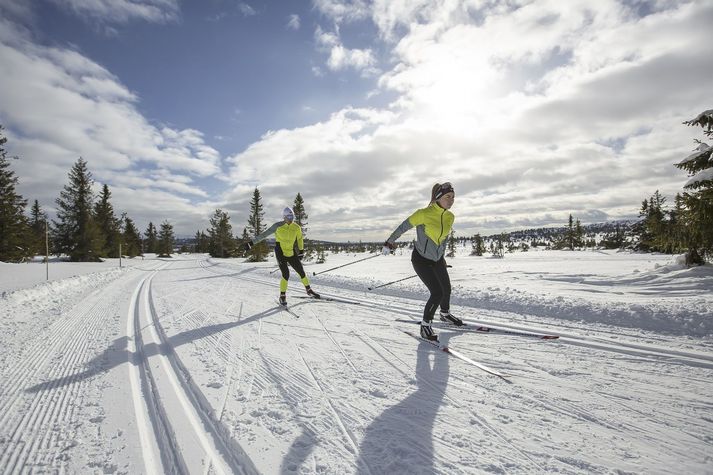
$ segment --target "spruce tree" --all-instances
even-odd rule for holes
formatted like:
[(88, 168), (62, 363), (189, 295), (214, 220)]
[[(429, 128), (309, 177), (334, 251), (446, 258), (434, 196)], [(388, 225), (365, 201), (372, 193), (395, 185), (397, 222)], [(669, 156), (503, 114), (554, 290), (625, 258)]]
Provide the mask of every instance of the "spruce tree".
[[(710, 259), (713, 254), (713, 147), (697, 139), (698, 146), (695, 152), (676, 165), (677, 168), (684, 170), (689, 173), (689, 179), (684, 186), (684, 192), (681, 199), (684, 206), (680, 218), (683, 224), (687, 229), (687, 240), (685, 244), (687, 248), (686, 259), (688, 264), (702, 264), (705, 259)], [(690, 126), (700, 126), (707, 137), (713, 138), (713, 109), (702, 112), (694, 119), (683, 123)]]
[(455, 255), (456, 247), (456, 242), (454, 230), (452, 229), (447, 239), (448, 239), (447, 247), (448, 251), (446, 255), (446, 256), (451, 258), (456, 256)]
[(293, 206), (294, 218), (294, 222), (299, 225), (302, 229), (303, 235), (306, 235), (307, 230), (308, 218), (304, 205), (304, 201), (299, 192), (298, 192), (294, 200)]
[(216, 209), (213, 216), (210, 219), (211, 228), (209, 230), (210, 248), (209, 252), (212, 257), (218, 257), (223, 258), (233, 256), (235, 249), (235, 241), (232, 232), (232, 227), (230, 224), (230, 218), (228, 214), (220, 209)]
[(308, 239), (306, 237), (307, 232), (308, 216), (305, 210), (304, 201), (300, 193), (298, 192), (293, 202), (294, 222), (300, 226), (305, 240), (305, 251), (303, 261), (310, 261), (316, 257), (317, 252), (315, 247), (312, 242)]
[(585, 247), (584, 232), (580, 220), (576, 218), (574, 229), (574, 243), (576, 247), (580, 248)]
[(201, 233), (200, 231), (196, 231), (194, 238), (195, 243), (193, 247), (193, 252), (196, 253), (201, 253)]
[(60, 193), (60, 197), (56, 199), (58, 221), (53, 222), (54, 238), (56, 253), (68, 255), (71, 261), (82, 261), (86, 262), (99, 261), (102, 253), (103, 242), (100, 230), (94, 221), (92, 210), (94, 196), (92, 190), (93, 181), (85, 160), (80, 157), (69, 172), (69, 182)]
[(483, 255), (485, 251), (485, 247), (483, 239), (480, 234), (476, 234), (473, 238), (472, 243), (472, 248), (471, 255), (479, 256)]
[(116, 217), (114, 211), (113, 206), (110, 201), (111, 195), (108, 185), (104, 184), (98, 200), (94, 207), (94, 218), (96, 223), (99, 228), (104, 239), (103, 246), (103, 256), (115, 258), (119, 257), (119, 242), (121, 238), (120, 223)]
[(156, 228), (151, 221), (148, 226), (144, 234), (145, 237), (144, 242), (144, 252), (149, 253), (158, 253), (158, 233)]
[(157, 252), (158, 250), (158, 257), (171, 257), (173, 251), (175, 240), (174, 234), (173, 227), (168, 221), (164, 221), (161, 225), (158, 237)]
[(46, 249), (46, 242), (47, 216), (40, 206), (38, 200), (35, 199), (30, 214), (30, 219), (29, 223), (31, 236), (30, 240), (31, 246), (31, 255), (45, 255)]
[(10, 168), (10, 164), (7, 158), (4, 145), (8, 140), (1, 134), (4, 127), (0, 126), (0, 261), (13, 262), (18, 262), (32, 255), (32, 245), (28, 240), (31, 235), (28, 220), (24, 213), (27, 202), (21, 195), (17, 193), (15, 188), (18, 183), (18, 179)]
[[(240, 244), (243, 245), (242, 244), (247, 242), (251, 239), (247, 229), (247, 227), (244, 227), (240, 240)], [(249, 251), (243, 250), (245, 249), (240, 246), (238, 248), (238, 253), (239, 257), (243, 257), (244, 258), (249, 256)]]
[(639, 213), (640, 221), (634, 226), (633, 231), (638, 240), (635, 249), (648, 252), (662, 252), (662, 240), (665, 233), (665, 214), (664, 205), (666, 200), (657, 189), (656, 192), (647, 200), (643, 200)]
[(125, 213), (123, 213), (121, 218), (122, 226), (121, 232), (122, 242), (122, 253), (130, 257), (134, 257), (141, 254), (142, 243), (140, 234), (132, 219)]
[[(264, 213), (259, 190), (256, 186), (250, 205), (250, 212), (248, 220), (248, 231), (252, 236), (256, 236), (263, 232), (266, 228), (264, 224)], [(249, 261), (254, 262), (266, 261), (268, 250), (267, 243), (263, 241), (253, 246), (249, 253)]]

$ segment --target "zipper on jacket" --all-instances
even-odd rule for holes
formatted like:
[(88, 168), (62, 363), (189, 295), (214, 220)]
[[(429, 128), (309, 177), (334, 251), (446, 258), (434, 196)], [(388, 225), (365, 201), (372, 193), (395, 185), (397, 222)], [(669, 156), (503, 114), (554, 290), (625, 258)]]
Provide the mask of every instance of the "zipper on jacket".
[(441, 231), (438, 239), (439, 243), (437, 243), (440, 247), (440, 241), (443, 234), (443, 216), (446, 210), (444, 208), (441, 214), (440, 221), (441, 227)]

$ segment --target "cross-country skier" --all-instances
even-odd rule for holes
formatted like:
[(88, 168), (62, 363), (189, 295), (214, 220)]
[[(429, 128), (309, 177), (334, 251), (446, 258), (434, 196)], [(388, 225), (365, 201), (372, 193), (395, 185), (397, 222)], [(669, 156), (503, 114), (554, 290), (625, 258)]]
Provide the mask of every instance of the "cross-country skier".
[(287, 306), (286, 293), (289, 276), (288, 264), (298, 273), (309, 297), (320, 299), (320, 295), (312, 289), (301, 262), (304, 254), (304, 245), (302, 231), (299, 225), (294, 222), (294, 211), (287, 206), (283, 211), (283, 221), (276, 222), (265, 231), (251, 240), (243, 244), (244, 249), (249, 250), (257, 243), (274, 233), (276, 241), (275, 254), (282, 276), (280, 283), (280, 290), (279, 303)]
[(430, 296), (424, 308), (423, 317), (420, 328), (420, 333), (423, 338), (430, 340), (438, 339), (431, 326), (436, 309), (440, 306), (440, 319), (458, 326), (464, 324), (461, 320), (451, 314), (449, 310), (450, 302), (451, 286), (444, 255), (448, 237), (454, 220), (454, 215), (450, 210), (454, 202), (455, 193), (451, 183), (446, 182), (442, 184), (437, 183), (433, 186), (429, 206), (419, 209), (401, 223), (385, 242), (382, 253), (387, 254), (392, 253), (396, 246), (395, 241), (404, 233), (415, 226), (417, 233), (416, 245), (411, 258), (413, 267), (419, 277), (427, 287), (430, 292)]

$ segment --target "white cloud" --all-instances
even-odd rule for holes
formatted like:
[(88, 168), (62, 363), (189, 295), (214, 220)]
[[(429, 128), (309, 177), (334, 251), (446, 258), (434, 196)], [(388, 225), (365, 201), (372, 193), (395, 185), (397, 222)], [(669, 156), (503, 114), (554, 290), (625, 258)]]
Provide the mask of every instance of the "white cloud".
[(159, 23), (175, 21), (179, 18), (180, 9), (176, 0), (51, 0), (56, 4), (71, 10), (85, 18), (106, 23), (115, 23), (120, 24), (135, 20), (140, 20)]
[[(639, 10), (617, 1), (587, 2), (532, 1), (520, 3), (482, 2), (392, 2), (376, 1), (366, 14), (360, 2), (314, 2), (318, 9), (337, 24), (371, 18), (392, 50), (394, 66), (379, 78), (380, 90), (398, 94), (385, 115), (370, 109), (379, 121), (350, 116), (350, 109), (334, 114), (329, 121), (298, 129), (272, 132), (234, 158), (233, 181), (262, 185), (270, 196), (286, 201), (298, 191), (306, 197), (313, 232), (334, 236), (330, 228), (341, 229), (343, 238), (361, 236), (378, 239), (424, 201), (433, 182), (449, 179), (456, 185), (456, 229), (462, 233), (499, 231), (506, 227), (564, 224), (570, 212), (584, 219), (635, 217), (640, 201), (658, 189), (670, 196), (681, 190), (686, 175), (671, 166), (685, 155), (697, 133), (680, 124), (711, 105), (708, 80), (713, 72), (713, 46), (707, 39), (713, 14), (713, 5), (705, 2), (673, 2), (650, 4), (644, 17)], [(338, 34), (318, 28), (314, 35), (319, 46), (330, 54), (327, 66), (337, 71), (365, 59), (347, 55)], [(319, 197), (319, 203), (310, 203), (309, 196)]]
[[(108, 71), (76, 51), (39, 46), (15, 35), (13, 27), (5, 22), (0, 22), (0, 61), (7, 70), (0, 77), (0, 90), (11, 91), (0, 103), (0, 117), (7, 128), (13, 149), (23, 159), (17, 162), (17, 174), (22, 177), (24, 194), (39, 199), (46, 205), (52, 203), (63, 185), (67, 172), (80, 155), (85, 158), (98, 179), (110, 185), (135, 186), (136, 196), (141, 196), (142, 190), (161, 189), (174, 195), (178, 202), (184, 201), (179, 195), (205, 198), (207, 193), (191, 183), (193, 177), (210, 177), (220, 172), (220, 157), (218, 152), (206, 144), (202, 132), (190, 129), (179, 130), (153, 124), (137, 110), (138, 97)], [(115, 203), (117, 208), (130, 209), (125, 203)]]
[[(198, 130), (176, 130), (151, 123), (136, 110), (139, 98), (112, 74), (74, 50), (36, 47), (14, 31), (0, 27), (0, 61), (8, 72), (0, 77), (0, 90), (14, 91), (0, 102), (0, 115), (26, 164), (20, 175), (29, 189), (54, 197), (58, 194), (39, 175), (65, 178), (68, 167), (82, 154), (99, 177), (116, 185), (115, 195), (150, 216), (180, 216), (186, 226), (205, 220), (217, 206), (230, 212), (236, 229), (246, 220), (247, 203), (255, 186), (263, 191), (268, 222), (300, 191), (306, 200), (311, 236), (335, 239), (382, 239), (415, 208), (425, 205), (433, 182), (451, 180), (456, 187), (456, 229), (459, 234), (499, 232), (505, 229), (565, 223), (569, 213), (586, 220), (636, 216), (640, 201), (658, 189), (668, 197), (681, 190), (687, 176), (672, 165), (687, 156), (701, 132), (680, 123), (711, 107), (709, 79), (713, 72), (713, 45), (709, 40), (713, 6), (710, 2), (530, 1), (357, 1), (315, 0), (315, 9), (332, 23), (328, 29), (317, 28), (314, 37), (326, 65), (313, 67), (314, 74), (354, 70), (377, 75), (375, 52), (391, 61), (369, 93), (369, 105), (382, 98), (394, 98), (386, 107), (345, 107), (321, 122), (297, 128), (275, 130), (228, 159), (231, 191), (219, 199), (206, 195), (203, 179), (219, 180), (220, 158)], [(353, 32), (369, 20), (378, 31), (373, 43), (347, 49), (340, 32)]]
[(256, 15), (257, 13), (254, 8), (249, 5), (249, 4), (242, 2), (241, 1), (238, 5), (239, 10), (245, 17), (252, 16)]
[(300, 30), (301, 24), (300, 16), (296, 14), (291, 14), (289, 17), (287, 25), (288, 28), (296, 31), (296, 30)]
[(376, 62), (373, 53), (370, 49), (348, 49), (343, 46), (339, 37), (336, 33), (327, 32), (318, 27), (315, 31), (315, 38), (320, 49), (330, 52), (326, 65), (331, 71), (339, 71), (351, 68), (362, 72), (367, 75), (376, 73)]
[(371, 8), (368, 1), (362, 0), (313, 0), (314, 7), (320, 12), (328, 18), (337, 23), (361, 20), (370, 17)]

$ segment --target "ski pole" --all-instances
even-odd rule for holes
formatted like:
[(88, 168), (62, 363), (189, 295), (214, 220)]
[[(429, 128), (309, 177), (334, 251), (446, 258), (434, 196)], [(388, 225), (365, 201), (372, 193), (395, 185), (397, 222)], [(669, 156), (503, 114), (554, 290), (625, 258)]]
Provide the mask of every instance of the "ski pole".
[(418, 276), (415, 274), (401, 279), (400, 279), (390, 282), (374, 287), (368, 287), (368, 290), (372, 290), (386, 286), (399, 282), (410, 279)]
[(375, 255), (355, 261), (342, 265), (333, 268), (318, 272), (313, 272), (313, 276), (316, 275), (324, 273), (344, 267), (350, 265), (380, 256), (382, 254), (375, 254)]

